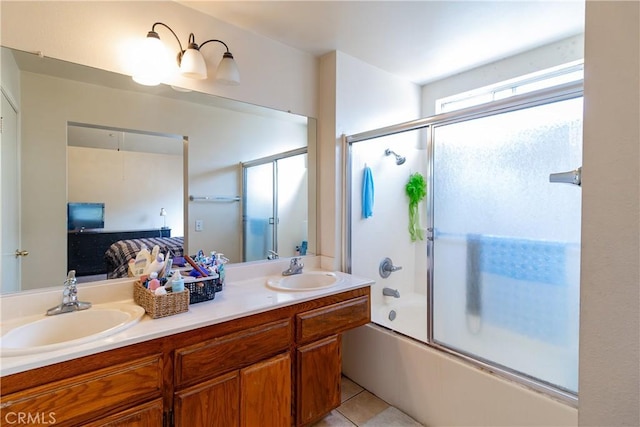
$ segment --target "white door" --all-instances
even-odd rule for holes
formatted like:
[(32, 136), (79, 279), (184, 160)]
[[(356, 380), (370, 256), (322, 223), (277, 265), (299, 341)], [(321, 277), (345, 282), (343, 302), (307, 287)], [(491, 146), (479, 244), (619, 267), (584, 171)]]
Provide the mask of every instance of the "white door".
[(1, 288), (2, 293), (20, 291), (20, 256), (15, 255), (22, 252), (20, 244), (19, 168), (18, 142), (17, 123), (17, 112), (2, 92), (0, 116), (0, 132), (1, 188), (0, 192), (2, 204), (0, 215), (1, 228), (0, 233), (0, 245), (2, 256), (0, 260)]

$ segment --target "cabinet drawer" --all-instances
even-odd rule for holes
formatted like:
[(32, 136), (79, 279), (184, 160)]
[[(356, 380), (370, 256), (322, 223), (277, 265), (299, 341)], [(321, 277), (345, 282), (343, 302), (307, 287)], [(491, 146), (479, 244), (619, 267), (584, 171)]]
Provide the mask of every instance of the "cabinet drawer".
[(366, 294), (365, 296), (360, 297), (301, 313), (296, 315), (296, 341), (300, 344), (312, 341), (330, 335), (340, 333), (345, 331), (365, 324), (370, 321), (370, 309), (369, 298)]
[[(156, 355), (62, 380), (3, 396), (1, 406), (3, 414), (13, 413), (30, 415), (37, 418), (29, 425), (81, 425), (84, 421), (108, 414), (162, 395), (162, 362), (161, 355)], [(6, 417), (2, 417), (2, 426), (14, 424)]]
[(157, 427), (163, 425), (163, 407), (162, 398), (152, 401), (102, 419), (93, 423), (85, 424), (84, 427)]
[(233, 369), (239, 369), (282, 352), (290, 348), (292, 333), (292, 327), (290, 319), (283, 319), (220, 337), (180, 349), (175, 351), (175, 379), (177, 388), (216, 376)]

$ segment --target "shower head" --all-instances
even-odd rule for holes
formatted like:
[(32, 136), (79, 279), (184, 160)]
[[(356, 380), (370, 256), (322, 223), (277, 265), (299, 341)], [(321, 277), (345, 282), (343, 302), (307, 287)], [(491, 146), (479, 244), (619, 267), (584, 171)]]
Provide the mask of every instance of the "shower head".
[(385, 151), (385, 155), (388, 156), (392, 154), (395, 156), (397, 165), (402, 165), (406, 160), (407, 159), (403, 156), (398, 155), (398, 154), (393, 151), (389, 149), (386, 149)]

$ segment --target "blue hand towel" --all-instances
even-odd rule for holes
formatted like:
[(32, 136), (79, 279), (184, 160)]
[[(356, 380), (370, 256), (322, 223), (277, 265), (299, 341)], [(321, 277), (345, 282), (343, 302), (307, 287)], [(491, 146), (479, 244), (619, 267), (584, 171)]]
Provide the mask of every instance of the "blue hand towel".
[(371, 217), (373, 213), (374, 195), (374, 186), (372, 174), (370, 167), (365, 166), (364, 170), (362, 192), (362, 217), (366, 219), (366, 218)]

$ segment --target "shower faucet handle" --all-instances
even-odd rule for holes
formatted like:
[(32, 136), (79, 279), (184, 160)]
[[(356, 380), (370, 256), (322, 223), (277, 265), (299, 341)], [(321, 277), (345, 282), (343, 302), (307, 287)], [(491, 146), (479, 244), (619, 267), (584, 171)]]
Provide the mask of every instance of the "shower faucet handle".
[(388, 278), (392, 272), (394, 272), (402, 269), (402, 267), (400, 266), (394, 266), (392, 261), (390, 258), (386, 257), (381, 262), (379, 266), (379, 273), (382, 278)]

